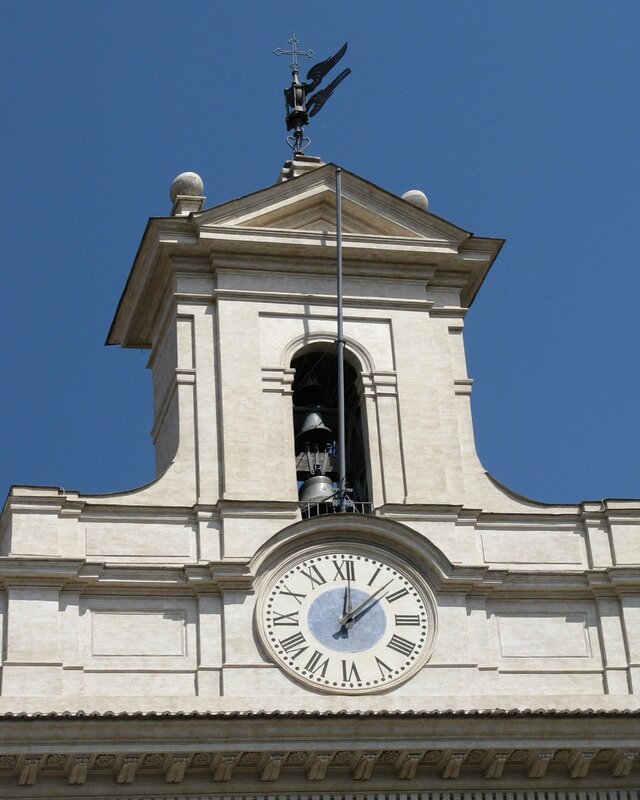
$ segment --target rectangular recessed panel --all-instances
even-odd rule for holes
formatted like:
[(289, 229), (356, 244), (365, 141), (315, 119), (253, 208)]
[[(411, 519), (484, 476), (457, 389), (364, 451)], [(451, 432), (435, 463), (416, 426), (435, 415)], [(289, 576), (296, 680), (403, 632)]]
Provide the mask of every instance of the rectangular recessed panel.
[(557, 564), (578, 565), (582, 563), (582, 539), (580, 535), (572, 531), (497, 531), (486, 530), (481, 532), (483, 552), (485, 563)]
[(191, 544), (193, 539), (193, 529), (182, 526), (121, 523), (110, 527), (96, 526), (86, 526), (86, 551), (88, 556), (127, 557), (153, 557), (186, 558), (190, 557)]
[(185, 614), (181, 611), (133, 612), (96, 611), (92, 613), (92, 656), (185, 656)]
[(501, 653), (502, 657), (523, 658), (587, 658), (591, 656), (585, 615), (581, 613), (557, 614), (545, 614), (501, 615), (497, 616)]
[(616, 523), (612, 525), (612, 532), (614, 536), (614, 544), (616, 564), (621, 565), (637, 565), (640, 561), (640, 529), (637, 524), (631, 525), (621, 525)]

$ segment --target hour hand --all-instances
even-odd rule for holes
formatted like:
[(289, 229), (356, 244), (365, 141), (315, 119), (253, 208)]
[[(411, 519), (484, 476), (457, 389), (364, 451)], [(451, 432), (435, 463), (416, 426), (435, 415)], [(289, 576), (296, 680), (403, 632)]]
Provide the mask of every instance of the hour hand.
[[(343, 601), (343, 617), (347, 616), (351, 614), (351, 608), (350, 583), (345, 587)], [(333, 634), (333, 638), (336, 639), (344, 638), (348, 637), (348, 625), (346, 625), (340, 621), (340, 630)]]
[(350, 595), (347, 586), (344, 590), (343, 603), (343, 616), (351, 613), (351, 606)]

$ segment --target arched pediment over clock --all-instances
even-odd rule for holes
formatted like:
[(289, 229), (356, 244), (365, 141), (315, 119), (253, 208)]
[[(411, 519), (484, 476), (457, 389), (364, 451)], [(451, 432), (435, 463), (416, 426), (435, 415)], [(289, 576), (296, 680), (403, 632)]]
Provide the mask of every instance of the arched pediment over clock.
[(400, 522), (370, 515), (348, 514), (332, 514), (303, 520), (281, 530), (264, 544), (253, 557), (250, 568), (257, 580), (291, 556), (322, 544), (349, 542), (385, 550), (410, 563), (429, 580), (434, 589), (440, 588), (454, 573), (454, 567), (442, 551), (427, 538)]

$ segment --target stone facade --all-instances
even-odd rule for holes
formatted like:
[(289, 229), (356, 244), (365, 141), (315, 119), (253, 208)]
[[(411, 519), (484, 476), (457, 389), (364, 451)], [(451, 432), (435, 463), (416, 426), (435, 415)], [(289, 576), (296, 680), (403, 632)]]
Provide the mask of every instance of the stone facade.
[[(0, 520), (3, 631), (1, 696), (5, 749), (0, 754), (3, 796), (15, 796), (15, 786), (35, 786), (50, 796), (114, 795), (173, 796), (167, 784), (184, 783), (187, 795), (259, 795), (265, 781), (281, 796), (312, 791), (310, 781), (335, 797), (373, 787), (350, 797), (440, 796), (529, 791), (559, 800), (578, 786), (596, 797), (635, 798), (640, 735), (640, 502), (610, 500), (552, 507), (515, 495), (486, 474), (475, 452), (462, 332), (465, 314), (503, 242), (471, 234), (347, 172), (343, 172), (346, 357), (357, 374), (372, 514), (328, 514), (304, 519), (298, 502), (292, 418), (293, 359), (300, 353), (327, 350), (335, 340), (335, 167), (318, 163), (265, 190), (202, 212), (202, 198), (176, 198), (173, 216), (149, 221), (109, 335), (109, 343), (150, 349), (157, 480), (120, 494), (90, 496), (48, 487), (12, 487)], [(261, 637), (260, 600), (285, 558), (329, 542), (379, 548), (411, 565), (433, 600), (432, 646), (423, 664), (390, 690), (340, 694), (311, 688), (275, 664)]]

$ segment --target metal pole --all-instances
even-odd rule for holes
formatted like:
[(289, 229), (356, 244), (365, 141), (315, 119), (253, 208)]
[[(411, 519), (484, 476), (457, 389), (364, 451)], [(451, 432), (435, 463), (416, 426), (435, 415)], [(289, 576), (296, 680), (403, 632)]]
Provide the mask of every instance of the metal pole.
[(342, 226), (341, 171), (340, 167), (336, 167), (336, 235), (337, 257), (337, 362), (338, 410), (338, 502), (340, 512), (346, 510), (346, 464), (345, 441), (345, 399), (344, 376), (344, 350), (345, 346), (343, 326), (342, 251)]

